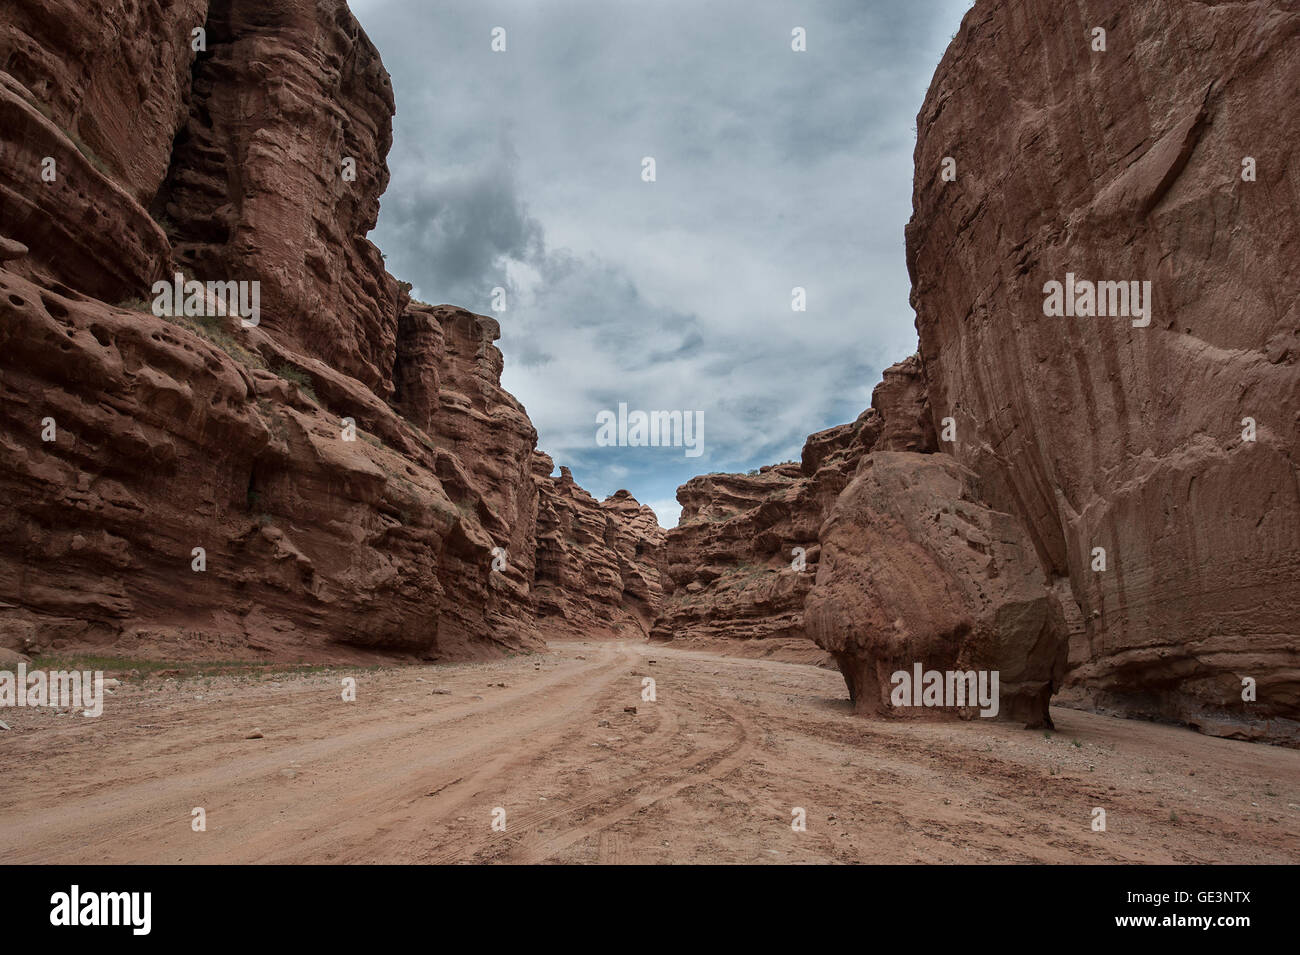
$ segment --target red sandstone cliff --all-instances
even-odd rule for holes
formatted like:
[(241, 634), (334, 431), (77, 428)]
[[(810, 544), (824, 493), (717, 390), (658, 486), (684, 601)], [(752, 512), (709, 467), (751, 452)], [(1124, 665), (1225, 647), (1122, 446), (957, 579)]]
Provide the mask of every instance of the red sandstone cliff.
[[(1042, 0), (979, 0), (941, 62), (918, 119), (914, 210), (906, 240), (921, 349), (909, 368), (911, 397), (853, 426), (850, 454), (841, 428), (810, 437), (802, 466), (696, 478), (679, 491), (684, 520), (667, 538), (671, 591), (656, 634), (749, 636), (802, 632), (834, 654), (860, 710), (889, 713), (889, 674), (915, 660), (930, 667), (1000, 667), (1007, 715), (1046, 723), (1048, 698), (1126, 715), (1180, 720), (1210, 733), (1276, 741), (1300, 740), (1300, 342), (1295, 110), (1286, 108), (1300, 90), (1300, 11), (1280, 2), (1170, 6), (1146, 0), (1083, 5)], [(1151, 282), (1151, 317), (1047, 315), (1045, 294), (1068, 275), (1094, 282)], [(808, 494), (824, 460), (837, 463), (830, 499)], [(790, 547), (804, 547), (816, 580), (787, 573)], [(1093, 49), (1095, 27), (1106, 30), (1106, 50)]]
[(662, 552), (665, 533), (649, 507), (640, 504), (624, 489), (600, 503), (574, 482), (568, 467), (562, 467), (559, 477), (550, 476), (555, 466), (549, 456), (539, 453), (534, 456), (534, 476), (540, 500), (537, 524), (537, 565), (534, 579), (539, 622), (548, 634), (607, 634), (643, 638), (654, 618), (662, 596)]
[[(1219, 734), (1296, 739), (1300, 716), (1300, 213), (1300, 112), (1300, 10), (1288, 3), (1174, 4), (1128, 0), (1084, 4), (1054, 0), (982, 0), (969, 13), (938, 69), (918, 119), (913, 219), (907, 230), (908, 259), (930, 402), (936, 416), (956, 418), (955, 456), (979, 476), (989, 501), (1024, 521), (1044, 571), (1068, 597), (1074, 622), (1067, 699), (1124, 714), (1180, 719)], [(1047, 317), (1044, 285), (1069, 273), (1089, 281), (1151, 281), (1153, 316), (1145, 328), (1124, 317)], [(944, 157), (955, 159), (956, 181), (941, 178)], [(1106, 51), (1093, 50), (1093, 28), (1106, 30)], [(1094, 570), (1096, 548), (1105, 548), (1106, 570)], [(1257, 685), (1253, 703), (1242, 699), (1247, 678)], [(1242, 179), (1251, 158), (1255, 181)]]
[[(0, 492), (6, 501), (0, 532), (0, 632), (6, 645), (31, 650), (102, 645), (124, 654), (187, 656), (259, 653), (306, 659), (363, 649), (436, 658), (541, 647), (540, 618), (567, 607), (575, 624), (618, 626), (647, 618), (659, 594), (658, 529), (649, 511), (622, 497), (597, 505), (599, 539), (569, 549), (537, 531), (588, 523), (581, 492), (535, 476), (535, 431), (521, 405), (501, 387), (497, 321), (456, 308), (412, 303), (368, 239), (386, 181), (393, 94), (378, 55), (341, 0), (185, 2), (170, 7), (21, 2), (0, 12)], [(157, 316), (150, 311), (151, 284), (180, 270), (201, 280), (261, 282), (261, 322), (246, 329), (235, 316)], [(595, 589), (577, 572), (572, 594), (559, 579), (597, 552), (611, 585)], [(192, 49), (193, 29), (205, 30), (206, 50)], [(356, 180), (343, 176), (345, 158), (355, 161)], [(540, 553), (548, 573), (534, 579)]]

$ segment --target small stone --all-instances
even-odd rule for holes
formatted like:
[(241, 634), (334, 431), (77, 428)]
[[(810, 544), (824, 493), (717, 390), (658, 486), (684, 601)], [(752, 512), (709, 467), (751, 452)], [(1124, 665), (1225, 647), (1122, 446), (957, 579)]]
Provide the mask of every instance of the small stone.
[(431, 690), (431, 695), (450, 695), (451, 691), (447, 689), (443, 688), (439, 688)]
[(264, 735), (260, 728), (253, 728), (245, 737), (245, 739), (260, 739), (264, 738)]
[(624, 713), (635, 714), (637, 713), (637, 708), (634, 706), (630, 707), (624, 707)]

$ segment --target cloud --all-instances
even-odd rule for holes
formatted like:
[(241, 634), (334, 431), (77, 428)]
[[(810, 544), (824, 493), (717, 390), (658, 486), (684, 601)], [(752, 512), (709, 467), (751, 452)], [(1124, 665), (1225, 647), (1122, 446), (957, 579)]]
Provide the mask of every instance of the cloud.
[[(387, 254), (390, 271), (414, 284), (419, 297), (488, 312), (496, 285), (509, 292), (501, 320), (506, 386), (525, 404), (539, 432), (539, 444), (598, 497), (624, 487), (668, 517), (677, 486), (697, 474), (798, 458), (805, 435), (857, 416), (884, 368), (916, 348), (902, 238), (910, 203), (915, 118), (933, 69), (970, 0), (924, 0), (900, 6), (841, 0), (792, 5), (774, 0), (613, 4), (596, 0), (554, 0), (543, 7), (496, 0), (429, 5), (420, 0), (371, 0), (353, 5), (393, 76), (397, 107), (391, 181), (373, 238)], [(691, 459), (678, 448), (597, 447), (596, 414), (624, 402), (632, 409), (702, 412), (706, 453)], [(796, 24), (807, 29), (808, 53), (790, 51), (790, 31)], [(490, 30), (507, 29), (507, 52), (490, 51)], [(657, 182), (641, 181), (642, 157), (656, 157)], [(807, 289), (807, 312), (790, 310), (794, 287)]]
[(400, 189), (390, 189), (384, 199), (382, 236), (390, 270), (413, 281), (418, 295), (482, 310), (489, 305), (493, 286), (511, 287), (506, 269), (509, 262), (527, 262), (539, 256), (543, 241), (543, 226), (530, 216), (518, 193), (513, 157), (504, 151), (478, 166), (441, 169), (403, 158), (392, 159), (393, 166), (404, 171)]

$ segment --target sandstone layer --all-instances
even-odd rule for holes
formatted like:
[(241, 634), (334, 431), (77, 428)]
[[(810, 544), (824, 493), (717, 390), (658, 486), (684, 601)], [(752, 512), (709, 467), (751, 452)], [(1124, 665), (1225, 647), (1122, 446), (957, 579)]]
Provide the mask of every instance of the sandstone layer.
[[(913, 219), (907, 230), (907, 253), (929, 399), (936, 416), (956, 419), (956, 457), (978, 475), (989, 503), (1023, 520), (1047, 578), (1074, 603), (1067, 699), (1119, 713), (1182, 720), (1209, 732), (1272, 739), (1296, 738), (1300, 713), (1300, 382), (1300, 129), (1293, 103), (1300, 88), (1300, 11), (1286, 3), (1180, 4), (1119, 0), (1084, 5), (1043, 0), (982, 0), (969, 13), (937, 71), (918, 119)], [(1068, 272), (1083, 281), (1151, 282), (1149, 325), (1139, 316), (1045, 315), (1047, 282), (1066, 282)], [(956, 180), (941, 177), (945, 157), (955, 160)], [(1096, 49), (1094, 28), (1105, 29), (1105, 51)]]

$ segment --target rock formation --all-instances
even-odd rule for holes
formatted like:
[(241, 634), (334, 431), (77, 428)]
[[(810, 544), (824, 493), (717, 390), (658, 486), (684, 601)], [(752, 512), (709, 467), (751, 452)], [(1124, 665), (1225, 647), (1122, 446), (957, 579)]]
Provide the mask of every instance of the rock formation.
[[(1170, 7), (1148, 0), (1088, 6), (1032, 0), (981, 0), (970, 12), (939, 67), (918, 119), (914, 210), (906, 241), (921, 346), (918, 358), (885, 374), (897, 400), (881, 415), (881, 390), (848, 435), (838, 427), (808, 438), (802, 466), (697, 478), (679, 490), (684, 520), (668, 537), (670, 593), (657, 635), (804, 633), (835, 654), (859, 709), (890, 713), (888, 674), (924, 657), (927, 667), (998, 666), (1006, 715), (1044, 724), (1048, 697), (1117, 714), (1179, 720), (1209, 733), (1274, 741), (1300, 741), (1300, 273), (1295, 269), (1300, 232), (1294, 176), (1295, 111), (1276, 108), (1294, 98), (1300, 78), (1300, 12), (1276, 2)], [(812, 555), (816, 582), (783, 573), (792, 544)], [(809, 500), (806, 489), (830, 468), (830, 496)]]
[(533, 460), (533, 473), (539, 496), (536, 542), (537, 565), (534, 577), (538, 619), (546, 634), (563, 635), (608, 633), (628, 637), (644, 637), (648, 631), (662, 597), (662, 553), (665, 533), (649, 507), (640, 504), (624, 489), (599, 502), (575, 483), (568, 468), (561, 467), (559, 477), (553, 477), (554, 463), (548, 455), (536, 453)]
[(1047, 706), (1064, 673), (1067, 652), (1066, 631), (1056, 596), (1048, 589), (1025, 531), (1013, 516), (991, 510), (981, 502), (975, 476), (946, 454), (876, 451), (864, 457), (852, 482), (839, 498), (820, 535), (822, 555), (816, 583), (807, 600), (804, 623), (809, 636), (836, 658), (859, 712), (897, 713), (891, 702), (895, 673), (969, 671), (997, 672), (999, 678), (998, 715), (1034, 727), (1051, 724)]
[[(436, 659), (542, 647), (542, 632), (556, 613), (582, 627), (645, 626), (659, 595), (661, 533), (650, 512), (622, 494), (598, 505), (575, 486), (536, 473), (536, 434), (522, 406), (502, 388), (498, 322), (454, 307), (414, 304), (368, 239), (386, 181), (394, 95), (377, 53), (341, 0), (183, 2), (166, 6), (16, 1), (0, 12), (0, 487), (6, 502), (0, 545), (0, 640), (22, 651), (100, 647), (125, 655), (180, 657), (263, 654), (285, 659), (319, 659), (371, 651)], [(259, 281), (262, 313), (255, 328), (204, 296), (200, 315), (152, 307), (152, 284), (178, 273), (205, 282)]]
[[(678, 526), (667, 533), (665, 556), (668, 591), (652, 633), (654, 639), (691, 641), (719, 638), (736, 640), (803, 639), (803, 605), (812, 586), (820, 555), (819, 528), (853, 473), (859, 459), (881, 436), (882, 416), (874, 401), (893, 397), (883, 382), (873, 396), (873, 405), (855, 421), (808, 437), (800, 462), (763, 467), (750, 474), (709, 474), (694, 478), (678, 489), (677, 498), (682, 507)], [(914, 362), (892, 367), (890, 382), (913, 378)]]
[(997, 670), (1000, 675), (1000, 716), (1033, 725), (1051, 725), (1046, 707), (1064, 672), (1067, 630), (1057, 596), (1049, 590), (1026, 535), (1016, 519), (982, 504), (975, 476), (948, 456), (938, 453), (920, 361), (915, 356), (886, 370), (869, 407), (855, 422), (812, 435), (804, 446), (802, 464), (762, 468), (757, 475), (705, 475), (679, 488), (682, 522), (667, 535), (668, 576), (673, 588), (653, 634), (661, 639), (809, 637), (834, 657), (860, 713), (922, 715), (927, 711), (891, 707), (892, 675), (901, 670)]
[[(368, 239), (386, 183), (394, 94), (378, 54), (341, 0), (186, 0), (164, 5), (11, 0), (0, 13), (0, 553), (0, 642), (24, 652), (97, 646), (128, 655), (312, 658), (367, 651), (437, 659), (540, 647), (546, 633), (646, 633), (662, 639), (812, 639), (834, 656), (860, 711), (895, 713), (890, 676), (916, 662), (928, 669), (998, 669), (1003, 716), (1046, 725), (1048, 700), (1191, 723), (1208, 732), (1268, 740), (1300, 740), (1300, 234), (1294, 152), (1300, 11), (1274, 0), (1172, 6), (1149, 0), (978, 0), (939, 66), (918, 119), (914, 211), (906, 242), (920, 353), (889, 369), (858, 420), (808, 437), (801, 459), (743, 475), (706, 474), (681, 487), (682, 523), (668, 535), (626, 491), (597, 502), (541, 452), (525, 409), (502, 388), (498, 322), (458, 308), (415, 303)], [(151, 304), (152, 284), (178, 275), (206, 282), (259, 282), (260, 312), (252, 326), (201, 290), (196, 314)]]
[[(1119, 0), (1091, 4), (982, 0), (970, 12), (939, 67), (918, 118), (913, 220), (907, 229), (907, 253), (930, 403), (936, 416), (956, 419), (955, 456), (978, 476), (987, 501), (1023, 520), (1046, 575), (1074, 606), (1067, 699), (1113, 712), (1186, 721), (1208, 732), (1257, 738), (1300, 738), (1300, 590), (1300, 205), (1295, 148), (1300, 132), (1293, 103), (1300, 84), (1300, 13), (1294, 5), (1260, 0), (1227, 6)], [(1049, 281), (1065, 284), (1069, 272), (1080, 282), (1150, 282), (1149, 318), (1120, 314), (1044, 314)], [(956, 180), (941, 177), (945, 156), (955, 160)], [(1242, 700), (1250, 680), (1256, 699)]]

